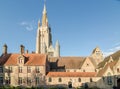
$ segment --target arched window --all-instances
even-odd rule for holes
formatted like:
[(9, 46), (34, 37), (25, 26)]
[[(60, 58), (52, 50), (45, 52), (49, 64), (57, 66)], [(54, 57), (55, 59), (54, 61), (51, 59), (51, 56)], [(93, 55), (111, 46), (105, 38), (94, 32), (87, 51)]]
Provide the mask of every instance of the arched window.
[(78, 78), (78, 82), (81, 82), (81, 78)]
[(108, 71), (107, 78), (108, 85), (111, 85), (112, 83), (112, 79), (110, 71), (109, 73)]
[(90, 78), (90, 82), (93, 82), (92, 78)]
[(63, 79), (59, 78), (59, 82), (62, 82), (62, 80)]
[(49, 76), (48, 82), (52, 82), (52, 78), (50, 77)]

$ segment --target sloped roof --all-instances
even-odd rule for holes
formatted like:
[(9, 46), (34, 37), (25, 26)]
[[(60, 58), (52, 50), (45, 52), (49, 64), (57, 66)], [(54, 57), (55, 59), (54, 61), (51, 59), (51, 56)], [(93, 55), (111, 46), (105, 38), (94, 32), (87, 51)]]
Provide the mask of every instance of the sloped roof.
[(100, 64), (99, 62), (98, 68), (104, 67), (105, 63), (109, 61), (110, 56), (112, 57), (114, 61), (118, 61), (120, 56), (120, 50), (116, 52), (111, 55), (108, 56), (104, 59), (104, 62), (103, 60)]
[(83, 65), (87, 58), (90, 60), (95, 68), (97, 67), (97, 64), (95, 60), (97, 60), (91, 57), (86, 57), (83, 61), (81, 67)]
[[(26, 61), (24, 65), (28, 65), (32, 66), (33, 65), (45, 65), (46, 61), (46, 55), (42, 54), (23, 54), (23, 56), (24, 56)], [(0, 65), (17, 65), (17, 58), (21, 55), (19, 54), (5, 54), (7, 55), (3, 55), (0, 59)]]
[(85, 61), (87, 59), (85, 58), (89, 58), (92, 63), (94, 66), (95, 67), (97, 67), (96, 61), (94, 60), (97, 60), (92, 58), (92, 57), (52, 57), (51, 59), (50, 57), (51, 67), (53, 69), (55, 69), (61, 67), (59, 68), (64, 67), (66, 69), (80, 69)]
[(108, 68), (109, 67), (110, 67), (112, 71), (114, 66), (117, 62), (118, 61), (114, 61), (112, 62), (106, 63), (106, 65), (104, 65), (104, 67), (100, 69), (97, 75), (98, 76), (103, 76), (103, 75), (106, 71)]
[(96, 72), (49, 72), (47, 75), (47, 77), (95, 77), (96, 76)]
[(54, 68), (59, 67), (63, 67), (63, 66), (67, 69), (77, 69), (81, 68), (82, 62), (83, 64), (84, 57), (61, 57), (57, 58), (53, 57), (55, 58), (51, 58), (51, 60), (56, 60), (52, 62), (55, 62), (57, 64), (53, 66), (54, 65), (50, 65)]

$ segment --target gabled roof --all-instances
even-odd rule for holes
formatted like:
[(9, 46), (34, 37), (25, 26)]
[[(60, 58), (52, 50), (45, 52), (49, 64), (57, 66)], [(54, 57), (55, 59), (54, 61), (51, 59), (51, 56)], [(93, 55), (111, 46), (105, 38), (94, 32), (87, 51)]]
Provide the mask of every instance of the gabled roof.
[[(31, 66), (35, 65), (33, 66), (38, 65), (45, 65), (46, 61), (46, 55), (42, 54), (23, 54), (24, 55), (21, 55), (25, 57), (25, 61), (26, 60), (24, 65), (26, 65), (27, 67), (27, 65)], [(9, 65), (7, 66), (12, 65), (17, 65), (17, 61), (18, 57), (22, 54), (6, 54), (7, 55), (3, 55), (1, 58), (0, 56), (0, 65)]]
[(109, 61), (110, 57), (112, 57), (114, 62), (115, 60), (117, 62), (119, 60), (120, 54), (120, 50), (111, 55), (107, 56), (104, 60), (104, 62), (103, 60), (100, 64), (99, 62), (98, 68), (104, 67), (105, 63)]
[(97, 67), (97, 64), (95, 60), (96, 60), (98, 59), (94, 59), (91, 57), (86, 57), (83, 61), (81, 67), (83, 65), (85, 61), (89, 59), (95, 68)]
[(110, 68), (112, 71), (114, 66), (117, 62), (118, 61), (114, 61), (112, 62), (106, 63), (103, 68), (100, 69), (97, 75), (98, 76), (103, 76), (107, 69)]
[(95, 77), (96, 76), (96, 72), (49, 72), (47, 75), (47, 77)]

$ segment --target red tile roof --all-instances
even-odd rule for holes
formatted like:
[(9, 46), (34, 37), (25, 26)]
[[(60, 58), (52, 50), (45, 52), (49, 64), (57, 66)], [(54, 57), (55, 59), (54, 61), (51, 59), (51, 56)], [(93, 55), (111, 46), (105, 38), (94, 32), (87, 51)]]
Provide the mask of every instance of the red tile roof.
[(95, 72), (49, 72), (47, 75), (47, 77), (95, 77), (97, 73)]
[[(24, 56), (26, 61), (24, 65), (34, 66), (33, 65), (35, 66), (36, 65), (45, 65), (46, 61), (46, 55), (42, 54), (25, 54), (22, 56)], [(5, 54), (7, 55), (3, 55), (0, 59), (0, 65), (17, 65), (17, 58), (21, 55), (19, 54)]]

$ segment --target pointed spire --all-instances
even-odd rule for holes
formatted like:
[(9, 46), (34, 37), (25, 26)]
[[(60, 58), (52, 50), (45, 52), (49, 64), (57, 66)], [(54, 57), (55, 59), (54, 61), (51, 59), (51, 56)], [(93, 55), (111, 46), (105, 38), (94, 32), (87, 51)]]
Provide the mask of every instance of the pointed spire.
[(46, 4), (44, 3), (43, 15), (44, 14), (48, 13), (47, 12), (46, 8)]
[(40, 18), (38, 21), (38, 27), (40, 27)]
[(57, 39), (56, 44), (56, 46), (59, 46), (59, 41)]
[(43, 13), (42, 20), (42, 26), (47, 26), (48, 23), (47, 16), (46, 4), (44, 3)]

